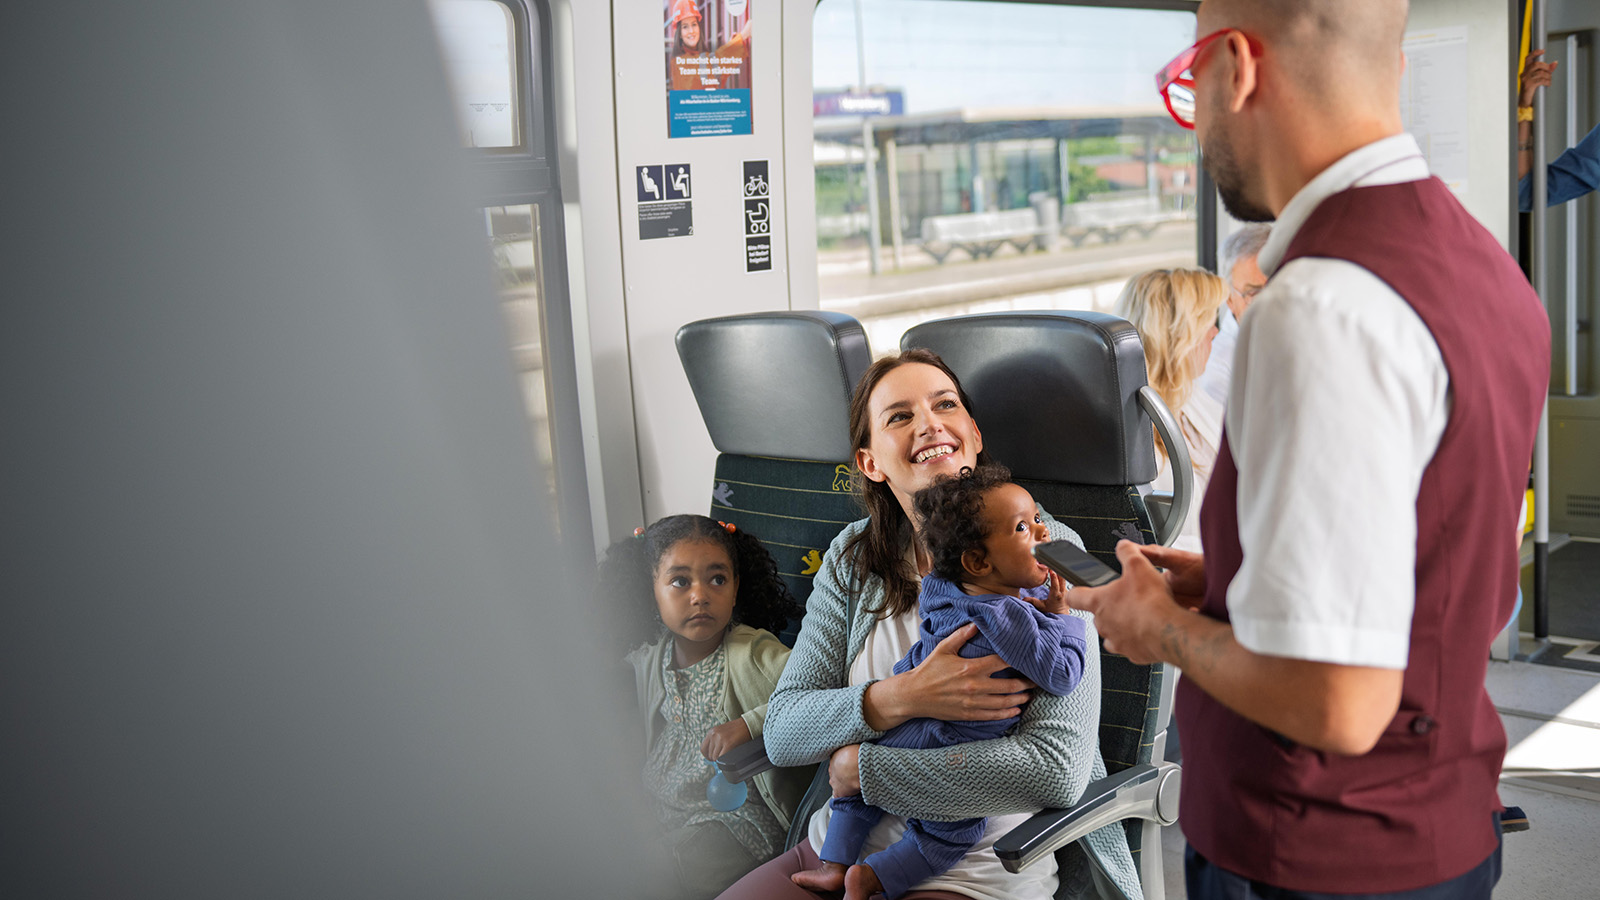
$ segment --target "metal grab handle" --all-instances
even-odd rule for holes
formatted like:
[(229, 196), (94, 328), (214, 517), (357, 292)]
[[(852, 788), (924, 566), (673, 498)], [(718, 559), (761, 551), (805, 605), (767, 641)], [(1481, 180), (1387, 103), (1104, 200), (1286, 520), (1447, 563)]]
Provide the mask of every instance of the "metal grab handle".
[(1173, 474), (1173, 497), (1170, 511), (1164, 522), (1158, 524), (1157, 542), (1170, 547), (1179, 535), (1193, 499), (1194, 487), (1193, 469), (1188, 449), (1175, 418), (1165, 403), (1152, 387), (1146, 385), (1140, 388), (1137, 397), (1141, 409), (1151, 418), (1167, 452), (1168, 462)]

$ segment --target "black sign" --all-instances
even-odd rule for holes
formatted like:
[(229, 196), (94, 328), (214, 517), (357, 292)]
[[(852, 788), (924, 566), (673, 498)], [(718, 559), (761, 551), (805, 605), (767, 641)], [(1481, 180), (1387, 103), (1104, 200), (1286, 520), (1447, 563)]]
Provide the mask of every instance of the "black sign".
[(668, 199), (664, 192), (663, 166), (659, 165), (636, 167), (636, 189), (638, 202), (657, 202)]
[(744, 200), (745, 223), (744, 234), (750, 236), (769, 234), (771, 230), (770, 211), (770, 201), (766, 199)]
[(746, 199), (755, 198), (765, 198), (770, 196), (769, 165), (768, 160), (755, 160), (743, 162), (743, 181), (742, 185), (743, 195)]
[(665, 188), (665, 200), (686, 200), (691, 198), (691, 185), (690, 166), (686, 164), (673, 164), (664, 166)]
[(661, 203), (640, 204), (638, 208), (639, 230), (641, 240), (684, 236), (693, 234), (692, 205), (690, 201), (670, 201)]
[(768, 271), (772, 268), (771, 251), (771, 238), (769, 234), (759, 237), (750, 237), (745, 239), (746, 249), (746, 272)]

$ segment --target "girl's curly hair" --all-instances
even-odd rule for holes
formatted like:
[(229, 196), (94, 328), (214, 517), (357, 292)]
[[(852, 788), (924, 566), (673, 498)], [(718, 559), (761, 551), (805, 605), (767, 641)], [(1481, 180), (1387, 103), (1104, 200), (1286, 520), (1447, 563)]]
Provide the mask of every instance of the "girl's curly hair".
[(624, 651), (658, 638), (663, 630), (654, 594), (654, 577), (661, 558), (670, 548), (686, 540), (705, 541), (720, 547), (728, 554), (739, 581), (732, 621), (777, 634), (802, 611), (780, 576), (775, 560), (755, 536), (741, 529), (730, 531), (724, 524), (704, 516), (687, 514), (664, 517), (645, 529), (642, 534), (621, 540), (609, 548), (599, 570), (598, 587), (603, 599), (627, 605), (625, 621), (615, 623)]
[(933, 573), (953, 583), (962, 583), (971, 579), (961, 559), (968, 550), (982, 551), (988, 534), (983, 520), (984, 498), (989, 491), (1012, 481), (1010, 469), (998, 464), (983, 464), (974, 468), (964, 467), (959, 474), (941, 477), (913, 497), (913, 505), (922, 524), (920, 532), (925, 546), (931, 556)]

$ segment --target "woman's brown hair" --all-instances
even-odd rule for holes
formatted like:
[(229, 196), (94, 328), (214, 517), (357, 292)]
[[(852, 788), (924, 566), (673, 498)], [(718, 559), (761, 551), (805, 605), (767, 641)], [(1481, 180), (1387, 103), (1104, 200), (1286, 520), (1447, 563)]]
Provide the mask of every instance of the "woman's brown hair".
[[(853, 492), (868, 518), (867, 526), (848, 540), (844, 548), (844, 557), (850, 561), (851, 591), (862, 591), (871, 577), (879, 577), (884, 583), (884, 604), (874, 611), (879, 618), (890, 618), (913, 610), (917, 607), (918, 575), (905, 564), (905, 552), (914, 538), (911, 523), (887, 482), (877, 482), (867, 478), (856, 464), (852, 480)], [(852, 398), (849, 411), (850, 439), (855, 450), (868, 447), (872, 436), (872, 422), (869, 409), (870, 395), (888, 373), (903, 365), (917, 363), (935, 367), (947, 376), (956, 389), (960, 403), (970, 417), (973, 413), (971, 403), (954, 372), (933, 351), (915, 348), (876, 360), (863, 375)], [(979, 451), (975, 461), (980, 465), (991, 462), (986, 451)]]

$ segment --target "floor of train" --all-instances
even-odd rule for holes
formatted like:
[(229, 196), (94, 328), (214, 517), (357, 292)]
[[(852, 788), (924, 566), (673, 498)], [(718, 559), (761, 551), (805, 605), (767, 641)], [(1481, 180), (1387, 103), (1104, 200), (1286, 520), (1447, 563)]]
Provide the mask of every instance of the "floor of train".
[[(1486, 684), (1508, 734), (1509, 748), (1501, 779), (1501, 802), (1522, 807), (1530, 817), (1531, 830), (1506, 835), (1503, 844), (1503, 874), (1495, 893), (1497, 900), (1594, 897), (1600, 881), (1600, 764), (1600, 673), (1523, 662), (1490, 662)], [(1167, 900), (1184, 898), (1181, 822), (1164, 830), (1162, 845)]]

